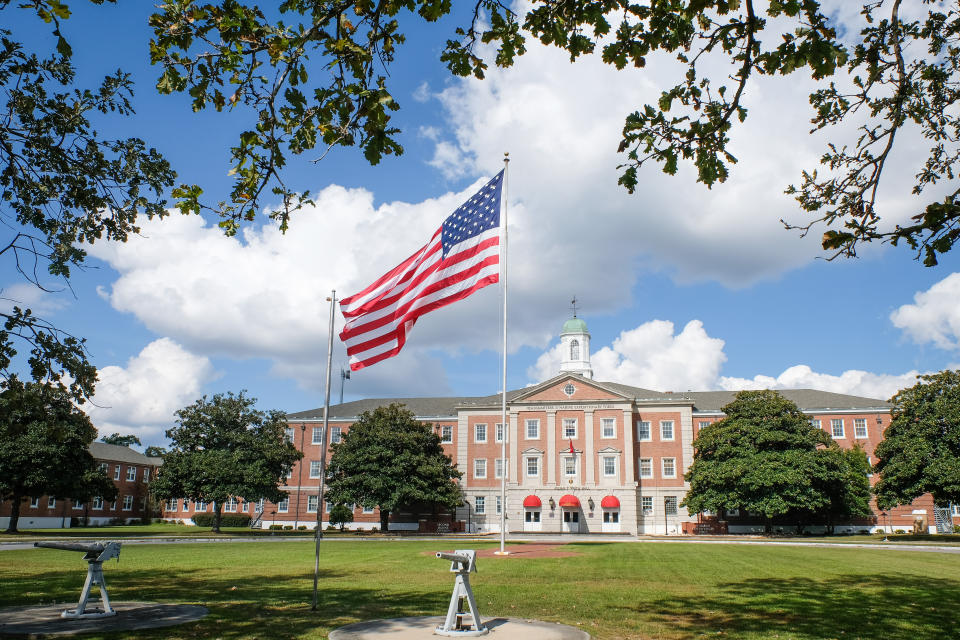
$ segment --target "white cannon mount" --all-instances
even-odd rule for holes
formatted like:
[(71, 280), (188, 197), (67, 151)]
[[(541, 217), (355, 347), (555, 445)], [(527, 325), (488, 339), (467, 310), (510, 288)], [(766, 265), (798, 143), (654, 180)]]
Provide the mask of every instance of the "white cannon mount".
[[(60, 617), (85, 619), (115, 616), (117, 612), (111, 606), (103, 573), (102, 566), (104, 561), (114, 558), (119, 558), (122, 543), (101, 541), (93, 543), (37, 542), (33, 546), (38, 547), (84, 552), (83, 559), (88, 562), (87, 576), (77, 608), (63, 611)], [(102, 609), (87, 609), (91, 588), (95, 585), (99, 587)]]
[[(435, 557), (451, 561), (450, 571), (457, 574), (453, 591), (444, 624), (436, 628), (435, 633), (439, 635), (455, 637), (487, 635), (489, 629), (482, 624), (476, 601), (469, 580), (469, 574), (476, 571), (476, 550), (457, 550), (453, 553), (437, 552)], [(464, 611), (464, 603), (468, 606), (470, 612)], [(469, 615), (470, 621), (465, 623), (464, 618)]]

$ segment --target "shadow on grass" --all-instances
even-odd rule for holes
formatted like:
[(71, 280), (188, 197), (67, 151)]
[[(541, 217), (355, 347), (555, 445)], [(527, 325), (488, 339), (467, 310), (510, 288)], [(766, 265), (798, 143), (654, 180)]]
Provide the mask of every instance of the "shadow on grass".
[[(449, 584), (439, 582), (436, 590), (398, 589), (394, 587), (363, 587), (351, 582), (349, 571), (321, 570), (319, 574), (317, 611), (311, 610), (314, 572), (297, 567), (279, 574), (239, 576), (211, 575), (210, 571), (177, 568), (168, 573), (160, 570), (138, 571), (107, 567), (105, 573), (111, 601), (153, 601), (204, 605), (211, 613), (201, 621), (155, 631), (137, 630), (137, 638), (255, 638), (325, 637), (332, 629), (360, 620), (425, 615), (439, 615), (445, 612), (449, 597)], [(74, 605), (79, 597), (85, 573), (71, 566), (63, 571), (47, 571), (20, 577), (6, 577), (0, 584), (0, 606), (60, 604)], [(129, 638), (129, 632), (93, 635), (84, 638)]]
[(953, 577), (938, 580), (907, 574), (875, 574), (824, 578), (768, 578), (721, 584), (712, 593), (693, 596), (670, 596), (636, 607), (628, 607), (680, 632), (683, 638), (723, 633), (729, 636), (809, 638), (854, 638), (865, 640), (900, 638), (940, 640), (953, 635), (960, 624), (960, 581)]

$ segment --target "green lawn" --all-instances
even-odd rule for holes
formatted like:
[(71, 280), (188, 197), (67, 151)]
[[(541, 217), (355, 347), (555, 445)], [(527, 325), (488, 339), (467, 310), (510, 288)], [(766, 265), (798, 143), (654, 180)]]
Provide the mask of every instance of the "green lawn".
[[(939, 639), (952, 636), (960, 626), (960, 555), (848, 548), (624, 543), (569, 544), (581, 556), (564, 558), (482, 558), (473, 581), (482, 614), (554, 621), (579, 626), (598, 638), (643, 638), (678, 639), (707, 637), (766, 639)], [(280, 544), (262, 543), (141, 545), (124, 547), (120, 561), (106, 564), (105, 571), (112, 597), (117, 600), (149, 600), (206, 604), (212, 614), (200, 622), (153, 632), (136, 632), (139, 638), (323, 638), (332, 628), (363, 619), (444, 613), (454, 579), (446, 564), (424, 553), (454, 546), (455, 542), (331, 541), (322, 545), (319, 612), (310, 612), (313, 566), (313, 543), (305, 541)], [(86, 568), (77, 554), (45, 549), (0, 552), (0, 606), (74, 601), (79, 593)]]

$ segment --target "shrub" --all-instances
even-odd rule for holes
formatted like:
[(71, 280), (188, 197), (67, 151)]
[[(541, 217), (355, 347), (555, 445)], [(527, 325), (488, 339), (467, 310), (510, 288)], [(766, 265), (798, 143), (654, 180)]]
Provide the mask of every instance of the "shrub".
[(339, 530), (333, 525), (328, 524), (327, 528), (326, 526), (326, 531), (331, 532), (331, 531), (335, 531)]
[[(247, 514), (226, 513), (221, 515), (221, 526), (228, 527), (242, 527), (249, 526), (251, 520), (251, 516)], [(196, 525), (205, 527), (209, 527), (213, 525), (214, 513), (201, 513), (193, 516), (193, 520)]]
[(905, 530), (901, 529), (897, 529), (893, 532), (896, 534), (905, 534), (906, 532)]
[(110, 519), (109, 524), (113, 526), (125, 525), (127, 521), (123, 518), (117, 517), (115, 517)]
[(278, 531), (276, 530), (281, 530), (283, 529), (283, 525), (277, 524), (270, 524), (268, 528), (269, 530)]
[(291, 531), (294, 529), (293, 525), (285, 525), (284, 527), (283, 525), (283, 530), (287, 531)]
[(305, 531), (307, 530), (307, 526), (305, 525), (299, 525), (297, 528), (298, 531)]

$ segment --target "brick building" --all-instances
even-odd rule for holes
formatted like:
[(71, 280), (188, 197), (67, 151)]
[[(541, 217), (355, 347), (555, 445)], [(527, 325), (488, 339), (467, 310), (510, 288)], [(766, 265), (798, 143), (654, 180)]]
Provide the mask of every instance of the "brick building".
[[(148, 495), (150, 482), (163, 460), (146, 456), (127, 447), (97, 442), (93, 442), (88, 449), (103, 471), (114, 483), (118, 490), (117, 500), (108, 502), (100, 497), (86, 503), (78, 503), (72, 500), (45, 496), (28, 500), (21, 505), (18, 527), (22, 529), (43, 528), (68, 528), (73, 520), (101, 526), (119, 520), (130, 522), (141, 519), (147, 514), (150, 503)], [(0, 528), (5, 528), (9, 525), (10, 505), (8, 500), (0, 504)]]
[[(763, 531), (763, 521), (739, 510), (709, 516), (689, 514), (679, 505), (689, 487), (683, 477), (693, 460), (693, 442), (701, 429), (724, 416), (720, 409), (732, 400), (735, 392), (719, 391), (671, 393), (594, 380), (590, 364), (589, 331), (581, 318), (567, 320), (560, 335), (564, 356), (558, 376), (538, 385), (508, 392), (508, 424), (501, 425), (501, 397), (381, 398), (344, 403), (330, 408), (330, 441), (335, 443), (363, 411), (394, 402), (404, 403), (420, 420), (433, 424), (447, 452), (464, 474), (461, 481), (466, 503), (453, 514), (391, 513), (391, 530), (462, 530), (478, 532), (500, 531), (500, 509), (506, 507), (508, 532), (614, 532), (636, 534), (671, 534), (724, 527), (731, 532)], [(247, 510), (262, 523), (313, 527), (317, 513), (323, 409), (289, 414), (288, 436), (304, 454), (287, 481), (288, 499), (281, 503), (233, 505), (236, 510)], [(779, 391), (844, 447), (861, 446), (870, 458), (890, 421), (890, 404), (882, 400), (804, 389)], [(934, 530), (933, 500), (926, 495), (913, 503), (843, 526), (841, 530), (911, 529), (918, 517)], [(353, 528), (372, 528), (380, 525), (376, 510), (355, 509)], [(198, 506), (172, 500), (164, 517), (188, 520)], [(500, 485), (502, 472), (507, 471), (507, 505), (501, 505)], [(507, 437), (507, 465), (500, 460), (502, 438)]]

